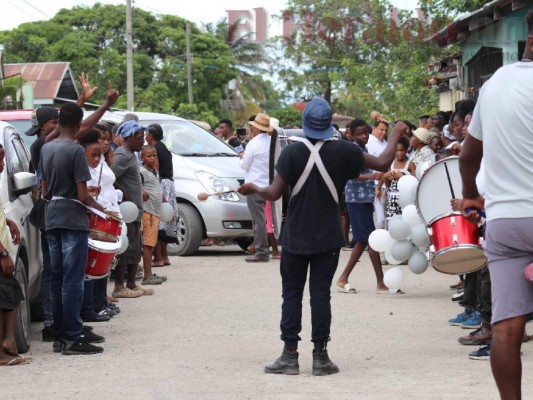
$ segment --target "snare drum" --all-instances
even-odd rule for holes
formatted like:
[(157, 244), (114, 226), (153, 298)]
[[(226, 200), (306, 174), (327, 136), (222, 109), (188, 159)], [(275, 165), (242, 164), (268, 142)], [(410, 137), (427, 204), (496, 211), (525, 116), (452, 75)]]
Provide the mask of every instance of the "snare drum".
[(452, 215), (442, 218), (434, 222), (429, 230), (432, 243), (430, 250), (434, 255), (432, 261), (432, 266), (439, 272), (450, 274), (460, 274), (473, 272), (481, 268), (486, 265), (487, 260), (480, 245), (481, 240), (477, 224), (471, 222), (461, 215)]
[(121, 224), (122, 220), (119, 218), (108, 214), (105, 218), (93, 213), (89, 213), (89, 218), (90, 230), (89, 237), (94, 240), (98, 241), (111, 242), (118, 242), (121, 232)]
[(116, 256), (120, 248), (120, 244), (100, 241), (89, 239), (89, 243), (88, 260), (85, 269), (85, 279), (98, 279), (105, 278), (109, 273), (114, 264)]
[(461, 274), (476, 271), (485, 265), (487, 261), (480, 244), (480, 237), (477, 225), (470, 222), (459, 213), (453, 211), (451, 204), (452, 195), (446, 172), (447, 167), (454, 195), (460, 197), (462, 192), (462, 182), (459, 170), (459, 157), (453, 156), (439, 161), (433, 165), (422, 175), (417, 188), (415, 203), (419, 214), (422, 219), (429, 228), (432, 244), (431, 250), (434, 254), (432, 264), (437, 271), (450, 274)]

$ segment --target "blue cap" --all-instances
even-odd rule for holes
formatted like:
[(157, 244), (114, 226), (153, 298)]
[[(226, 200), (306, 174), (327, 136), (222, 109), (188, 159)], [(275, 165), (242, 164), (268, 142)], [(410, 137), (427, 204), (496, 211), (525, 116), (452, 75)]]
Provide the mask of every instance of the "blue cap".
[(133, 135), (139, 131), (139, 130), (143, 130), (143, 132), (146, 128), (138, 123), (138, 122), (134, 120), (130, 120), (126, 122), (125, 122), (121, 125), (120, 126), (117, 131), (117, 135), (126, 138)]
[(323, 140), (333, 138), (334, 129), (332, 125), (332, 110), (328, 103), (323, 99), (319, 97), (314, 97), (306, 106), (303, 115), (303, 129), (305, 136), (314, 139)]

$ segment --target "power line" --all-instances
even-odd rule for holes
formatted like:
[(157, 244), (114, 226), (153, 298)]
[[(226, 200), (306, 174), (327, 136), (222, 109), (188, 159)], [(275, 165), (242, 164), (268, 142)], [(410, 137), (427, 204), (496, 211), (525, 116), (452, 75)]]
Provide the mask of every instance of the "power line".
[(7, 0), (9, 4), (10, 4), (14, 7), (18, 9), (18, 10), (31, 17), (31, 18), (35, 18), (37, 17), (33, 16), (26, 11), (22, 9), (15, 4), (10, 0)]
[(22, 0), (25, 1), (23, 2), (27, 4), (34, 9), (43, 15), (48, 18), (50, 18), (50, 16), (49, 16), (43, 12), (39, 9), (34, 6), (26, 0)]

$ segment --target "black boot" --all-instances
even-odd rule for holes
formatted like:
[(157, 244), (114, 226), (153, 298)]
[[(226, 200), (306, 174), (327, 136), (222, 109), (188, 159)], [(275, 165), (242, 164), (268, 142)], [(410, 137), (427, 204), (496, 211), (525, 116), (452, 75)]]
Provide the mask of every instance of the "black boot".
[(278, 374), (295, 375), (299, 374), (298, 351), (289, 351), (283, 350), (282, 354), (273, 364), (265, 366), (264, 371), (266, 373)]
[(330, 359), (328, 355), (327, 350), (313, 350), (313, 364), (312, 375), (317, 376), (322, 376), (337, 373), (339, 372), (339, 368)]

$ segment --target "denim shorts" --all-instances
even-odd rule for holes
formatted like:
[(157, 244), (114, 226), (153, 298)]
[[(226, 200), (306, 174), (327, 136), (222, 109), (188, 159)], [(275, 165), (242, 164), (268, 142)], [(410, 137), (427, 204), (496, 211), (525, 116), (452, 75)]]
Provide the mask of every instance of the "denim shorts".
[(350, 222), (352, 230), (353, 240), (356, 242), (368, 242), (369, 235), (375, 230), (375, 227), (373, 217), (374, 210), (373, 203), (346, 203), (349, 215)]

